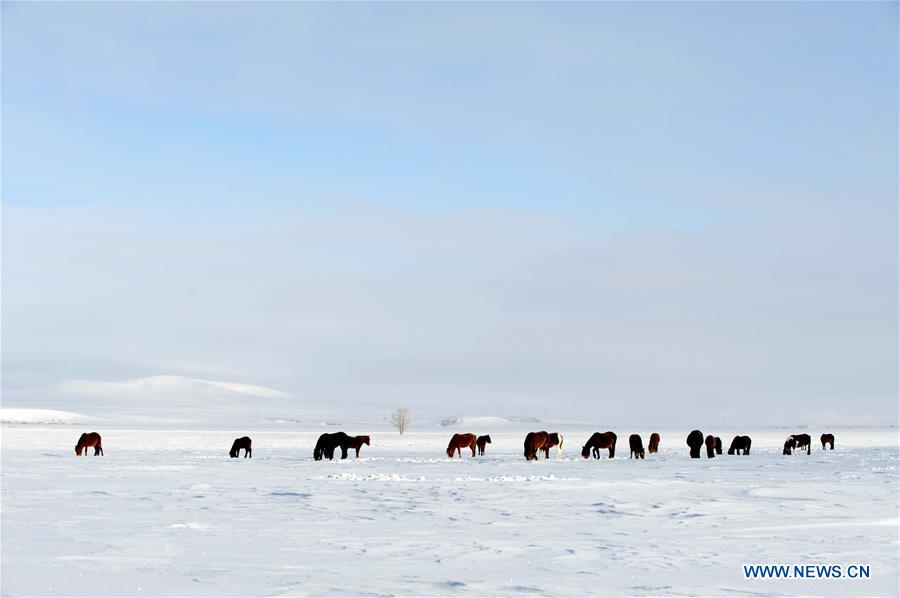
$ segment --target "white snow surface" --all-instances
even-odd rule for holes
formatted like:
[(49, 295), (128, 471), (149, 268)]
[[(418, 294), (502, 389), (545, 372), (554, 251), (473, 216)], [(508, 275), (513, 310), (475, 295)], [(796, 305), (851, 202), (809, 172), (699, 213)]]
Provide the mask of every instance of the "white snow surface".
[[(2, 536), (0, 566), (2, 596), (82, 595), (103, 596), (438, 595), (898, 595), (898, 444), (896, 428), (831, 430), (837, 439), (835, 451), (823, 451), (816, 442), (811, 455), (782, 456), (780, 446), (789, 429), (742, 430), (754, 438), (751, 455), (688, 459), (684, 438), (689, 430), (662, 431), (661, 452), (641, 460), (628, 459), (627, 435), (638, 431), (646, 441), (651, 430), (616, 430), (620, 445), (615, 459), (583, 460), (578, 451), (592, 429), (556, 427), (567, 437), (563, 459), (525, 463), (521, 441), (529, 426), (493, 433), (485, 457), (448, 460), (443, 451), (452, 432), (466, 432), (464, 417), (458, 429), (439, 424), (401, 436), (386, 426), (342, 426), (348, 434), (371, 434), (372, 445), (363, 447), (360, 460), (314, 462), (310, 456), (318, 434), (334, 429), (286, 423), (267, 429), (215, 429), (103, 428), (94, 422), (80, 426), (2, 425)], [(863, 580), (745, 580), (740, 566), (744, 564), (870, 564), (871, 578)], [(105, 457), (75, 457), (74, 444), (82, 430), (102, 433)], [(228, 459), (231, 440), (246, 433), (253, 437), (253, 458)], [(709, 429), (728, 444), (733, 434)]]

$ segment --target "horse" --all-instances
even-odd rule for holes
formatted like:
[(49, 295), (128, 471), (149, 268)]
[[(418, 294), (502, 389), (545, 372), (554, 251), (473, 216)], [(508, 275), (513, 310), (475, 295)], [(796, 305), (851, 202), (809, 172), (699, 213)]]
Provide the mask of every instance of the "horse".
[(690, 449), (690, 458), (699, 458), (701, 448), (704, 442), (704, 438), (702, 432), (698, 430), (693, 430), (688, 436), (686, 442)]
[(245, 450), (244, 458), (252, 457), (252, 443), (251, 438), (247, 436), (235, 439), (228, 456), (232, 458), (237, 458), (241, 449)]
[(455, 453), (457, 453), (461, 459), (461, 448), (470, 448), (472, 453), (472, 457), (476, 458), (476, 447), (477, 439), (475, 434), (469, 433), (465, 434), (454, 434), (451, 438), (446, 450), (447, 456), (452, 459)]
[(708, 458), (714, 458), (715, 454), (715, 445), (716, 447), (715, 437), (711, 435), (708, 435), (705, 440), (705, 445), (707, 450), (707, 454)]
[(330, 460), (334, 458), (334, 448), (341, 447), (341, 459), (347, 459), (348, 455), (348, 450), (354, 441), (354, 439), (343, 432), (337, 432), (335, 433), (324, 433), (320, 436), (314, 449), (314, 459), (318, 461), (324, 457)]
[(796, 441), (793, 436), (789, 436), (784, 443), (783, 451), (783, 455), (791, 455), (793, 449), (797, 447)]
[(720, 437), (716, 436), (714, 438), (715, 444), (714, 446), (716, 454), (721, 455), (723, 452), (722, 447), (723, 449), (723, 444)]
[(583, 458), (587, 459), (592, 452), (594, 459), (600, 459), (600, 449), (606, 448), (609, 449), (609, 458), (614, 458), (617, 438), (616, 434), (611, 431), (603, 433), (595, 432), (583, 447), (581, 453)]
[(833, 450), (834, 448), (834, 434), (822, 434), (820, 438), (823, 450), (825, 450), (827, 444), (830, 444), (830, 449)]
[(797, 435), (792, 435), (796, 443), (796, 449), (801, 450), (805, 447), (807, 450), (807, 455), (811, 454), (811, 437), (807, 434), (801, 434)]
[(734, 437), (728, 451), (729, 455), (741, 454), (745, 455), (749, 455), (751, 444), (751, 440), (749, 436), (741, 436), (739, 435)]
[(629, 436), (629, 441), (630, 451), (631, 455), (630, 458), (637, 458), (644, 459), (645, 453), (641, 437), (637, 434), (633, 434)]
[(653, 453), (658, 453), (658, 447), (661, 439), (659, 434), (655, 432), (651, 434), (648, 445), (648, 452), (652, 454)]
[(87, 455), (87, 448), (94, 447), (94, 456), (104, 455), (101, 440), (101, 436), (95, 432), (91, 433), (82, 433), (75, 448), (75, 452), (77, 456), (82, 456), (82, 451), (86, 457)]
[(524, 455), (527, 461), (536, 460), (538, 451), (543, 450), (544, 445), (549, 441), (549, 434), (545, 431), (540, 431), (538, 432), (529, 432), (526, 436), (524, 443)]
[(370, 436), (366, 435), (361, 435), (350, 438), (349, 447), (355, 449), (355, 458), (358, 459), (360, 450), (363, 444), (370, 445)]
[(478, 455), (484, 455), (485, 451), (485, 446), (492, 443), (491, 439), (489, 435), (483, 435), (485, 436), (480, 436), (476, 439), (476, 443), (478, 450)]
[(556, 456), (557, 460), (560, 460), (563, 446), (563, 436), (558, 433), (550, 433), (548, 436), (548, 441), (544, 445), (542, 449), (544, 451), (546, 460), (550, 458), (549, 453), (552, 447), (557, 447)]

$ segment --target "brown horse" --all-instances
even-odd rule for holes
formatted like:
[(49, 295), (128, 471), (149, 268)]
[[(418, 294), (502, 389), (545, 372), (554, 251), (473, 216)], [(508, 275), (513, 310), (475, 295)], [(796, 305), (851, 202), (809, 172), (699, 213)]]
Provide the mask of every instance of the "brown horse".
[(698, 430), (693, 430), (687, 438), (686, 442), (690, 449), (690, 458), (700, 458), (700, 451), (704, 442), (704, 438), (702, 432)]
[(716, 436), (714, 437), (715, 445), (715, 450), (716, 454), (721, 455), (723, 452), (722, 447), (723, 449), (723, 444), (720, 437)]
[(347, 448), (351, 448), (355, 450), (355, 458), (358, 459), (360, 450), (363, 444), (370, 445), (370, 436), (366, 435), (361, 435), (359, 436), (351, 437)]
[(550, 458), (549, 453), (552, 447), (557, 447), (556, 456), (558, 461), (561, 457), (561, 453), (563, 446), (563, 436), (558, 433), (550, 433), (547, 440), (542, 449), (544, 451), (546, 460)]
[(452, 459), (455, 453), (457, 453), (461, 459), (461, 448), (470, 448), (472, 453), (472, 457), (476, 458), (476, 450), (477, 438), (475, 434), (469, 433), (465, 434), (454, 434), (451, 438), (446, 450), (447, 456)]
[(632, 434), (629, 438), (630, 454), (631, 454), (630, 458), (637, 458), (644, 459), (645, 453), (641, 437), (637, 434)]
[(609, 450), (608, 454), (609, 458), (614, 458), (617, 438), (616, 434), (610, 431), (604, 433), (594, 432), (582, 449), (582, 457), (587, 459), (591, 453), (595, 459), (600, 459), (600, 450), (605, 448)]
[(549, 442), (549, 434), (545, 431), (540, 431), (538, 432), (529, 432), (526, 436), (524, 443), (524, 455), (527, 461), (536, 460), (538, 451), (542, 450), (547, 442)]
[(830, 449), (833, 450), (834, 448), (834, 434), (822, 434), (820, 438), (823, 450), (825, 450), (827, 444), (830, 444)]
[(241, 449), (245, 450), (244, 458), (252, 457), (252, 443), (251, 438), (247, 436), (235, 439), (230, 451), (229, 454), (231, 458), (237, 458)]
[(486, 444), (492, 444), (491, 439), (489, 435), (484, 435), (477, 438), (476, 442), (478, 449), (478, 455), (484, 455), (485, 449)]
[(648, 447), (648, 452), (652, 454), (653, 453), (658, 453), (658, 447), (661, 439), (659, 434), (654, 432), (650, 437)]
[(75, 448), (76, 455), (81, 456), (83, 451), (85, 456), (87, 456), (87, 448), (94, 447), (94, 456), (104, 455), (101, 440), (101, 436), (95, 432), (91, 433), (84, 433), (81, 435)]
[(716, 446), (715, 437), (711, 435), (708, 435), (705, 440), (705, 445), (707, 450), (707, 454), (708, 458), (714, 458), (715, 454), (715, 448)]
[(751, 444), (751, 440), (749, 436), (741, 436), (739, 435), (734, 437), (729, 449), (728, 450), (729, 455), (741, 454), (745, 455), (749, 455)]

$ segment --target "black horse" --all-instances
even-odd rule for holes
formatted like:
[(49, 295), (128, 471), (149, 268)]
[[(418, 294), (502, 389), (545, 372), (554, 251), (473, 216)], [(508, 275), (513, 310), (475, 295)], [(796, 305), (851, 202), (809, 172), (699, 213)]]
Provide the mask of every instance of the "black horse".
[(319, 438), (314, 449), (314, 460), (322, 460), (323, 457), (330, 460), (334, 458), (334, 452), (335, 448), (340, 447), (341, 451), (341, 459), (348, 459), (348, 449), (353, 445), (353, 438), (343, 432), (337, 432), (335, 433), (323, 433)]
[(834, 434), (822, 434), (820, 438), (822, 445), (823, 450), (826, 450), (826, 445), (830, 444), (830, 449), (833, 450), (834, 448)]
[(642, 438), (637, 434), (632, 434), (629, 438), (630, 454), (630, 458), (638, 458), (643, 459), (645, 456), (645, 451), (643, 445)]
[(485, 448), (486, 444), (490, 444), (492, 443), (490, 435), (485, 435), (481, 436), (477, 436), (476, 443), (478, 451), (478, 455), (485, 455)]
[(751, 444), (751, 440), (749, 436), (741, 436), (739, 435), (734, 437), (729, 449), (728, 450), (729, 455), (741, 454), (745, 455), (749, 455)]
[(244, 458), (252, 457), (252, 443), (251, 438), (247, 436), (235, 439), (228, 456), (232, 458), (237, 458), (241, 449), (245, 450)]
[(700, 458), (700, 451), (704, 443), (704, 438), (702, 432), (698, 430), (693, 430), (688, 436), (686, 441), (688, 446), (690, 447), (690, 458)]

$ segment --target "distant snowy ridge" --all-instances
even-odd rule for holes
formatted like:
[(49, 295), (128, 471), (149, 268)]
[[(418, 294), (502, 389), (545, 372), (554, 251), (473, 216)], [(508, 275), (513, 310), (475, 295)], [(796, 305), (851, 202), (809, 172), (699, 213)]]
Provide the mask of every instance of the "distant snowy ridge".
[(98, 421), (98, 418), (83, 415), (76, 413), (65, 411), (41, 409), (2, 408), (0, 411), (0, 423), (15, 424), (67, 424), (84, 423), (94, 421)]
[(247, 384), (201, 379), (172, 375), (159, 375), (122, 381), (76, 380), (70, 380), (57, 384), (54, 389), (61, 394), (82, 395), (171, 395), (206, 393), (217, 393), (223, 390), (233, 393), (268, 398), (292, 398), (290, 393), (265, 387)]
[(465, 425), (478, 426), (507, 426), (519, 422), (525, 421), (538, 424), (540, 420), (536, 418), (507, 418), (492, 416), (457, 416), (446, 418), (439, 422), (439, 426), (448, 427)]

